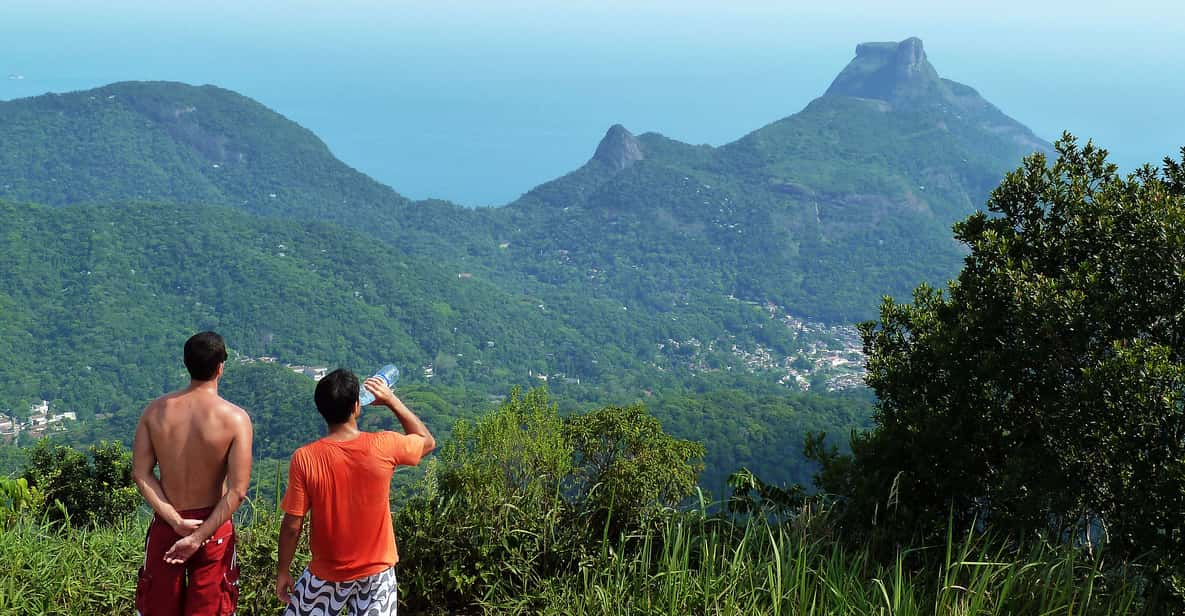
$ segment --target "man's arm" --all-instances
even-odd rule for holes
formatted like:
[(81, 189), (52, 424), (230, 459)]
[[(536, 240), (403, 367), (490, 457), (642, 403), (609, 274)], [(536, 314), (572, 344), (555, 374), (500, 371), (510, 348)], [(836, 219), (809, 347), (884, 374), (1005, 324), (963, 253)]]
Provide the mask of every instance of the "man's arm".
[(235, 434), (228, 453), (228, 464), (226, 488), (222, 497), (206, 519), (189, 535), (177, 541), (166, 553), (164, 559), (171, 564), (179, 564), (184, 562), (229, 519), (245, 499), (249, 485), (252, 456), (253, 429), (249, 418), (245, 412), (236, 407), (231, 423)]
[(291, 564), (302, 529), (304, 517), (285, 513), (280, 527), (278, 555), (276, 591), (277, 596), (282, 603), (288, 604), (293, 591), (293, 581), (291, 575)]
[(423, 450), (421, 455), (425, 456), (434, 450), (436, 445), (435, 440), (426, 426), (390, 389), (383, 380), (375, 377), (370, 377), (364, 382), (364, 386), (374, 395), (377, 402), (390, 408), (402, 426), (406, 434), (420, 436), (424, 438)]
[(164, 492), (163, 487), (154, 472), (157, 461), (145, 417), (149, 409), (145, 409), (138, 424), (133, 443), (133, 477), (139, 491), (157, 515), (179, 535), (184, 536), (189, 535), (201, 524), (200, 520), (183, 519), (170, 502)]

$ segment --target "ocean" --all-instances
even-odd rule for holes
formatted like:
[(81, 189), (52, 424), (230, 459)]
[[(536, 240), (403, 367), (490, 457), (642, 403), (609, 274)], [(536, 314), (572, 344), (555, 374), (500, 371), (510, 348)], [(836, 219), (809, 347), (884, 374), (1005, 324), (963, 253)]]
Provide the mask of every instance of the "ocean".
[(1095, 39), (1086, 52), (1065, 33), (970, 41), (958, 30), (920, 19), (918, 30), (870, 25), (869, 20), (852, 19), (828, 28), (787, 16), (781, 24), (757, 19), (762, 16), (703, 9), (691, 16), (653, 11), (615, 16), (591, 10), (518, 15), (445, 3), (446, 8), (377, 8), (374, 4), (337, 10), (307, 6), (286, 13), (282, 4), (251, 10), (216, 1), (207, 7), (141, 2), (84, 8), (67, 2), (24, 4), (19, 0), (0, 17), (0, 100), (89, 88), (120, 80), (169, 80), (226, 87), (256, 99), (317, 133), (340, 159), (412, 198), (442, 198), (470, 206), (503, 205), (536, 185), (573, 170), (588, 160), (608, 126), (619, 122), (635, 133), (654, 131), (682, 141), (720, 145), (795, 112), (821, 93), (852, 57), (856, 42), (922, 36), (930, 59), (943, 76), (973, 86), (1004, 111), (1052, 142), (1065, 128), (1103, 144), (1126, 169), (1175, 153), (1185, 142), (1185, 128), (1176, 112), (1185, 104), (1185, 81), (1173, 77), (1177, 55), (1158, 58), (1156, 51), (1181, 46), (1180, 38), (1152, 31), (1135, 46)]

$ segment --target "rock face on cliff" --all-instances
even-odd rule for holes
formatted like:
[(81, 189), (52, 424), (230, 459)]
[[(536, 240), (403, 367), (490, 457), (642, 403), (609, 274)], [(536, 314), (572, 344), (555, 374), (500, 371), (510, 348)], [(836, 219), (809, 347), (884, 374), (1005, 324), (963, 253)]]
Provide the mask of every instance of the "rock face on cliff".
[(862, 43), (856, 46), (856, 56), (836, 78), (826, 92), (824, 96), (844, 96), (882, 100), (898, 105), (916, 104), (929, 99), (946, 97), (947, 90), (937, 72), (927, 59), (922, 42), (919, 38), (909, 38), (900, 42), (878, 42)]
[(644, 159), (644, 153), (642, 145), (637, 138), (620, 124), (615, 124), (608, 131), (599, 144), (592, 159), (606, 163), (615, 170), (623, 170), (638, 161)]
[(875, 102), (875, 108), (884, 111), (933, 114), (938, 120), (936, 124), (941, 130), (951, 132), (969, 148), (978, 150), (985, 143), (1004, 140), (1031, 151), (1051, 152), (1049, 144), (1034, 136), (1029, 129), (1006, 115), (985, 99), (972, 87), (941, 77), (927, 58), (922, 41), (916, 37), (897, 42), (870, 42), (857, 45), (856, 56), (834, 80), (821, 100), (851, 98)]

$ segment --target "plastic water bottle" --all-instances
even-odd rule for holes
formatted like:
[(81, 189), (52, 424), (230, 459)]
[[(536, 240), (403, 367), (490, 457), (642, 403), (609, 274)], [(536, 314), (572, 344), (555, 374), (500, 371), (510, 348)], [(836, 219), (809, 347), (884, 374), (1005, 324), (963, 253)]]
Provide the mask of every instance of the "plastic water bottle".
[[(399, 369), (394, 364), (387, 364), (378, 370), (373, 376), (384, 380), (388, 387), (393, 387), (398, 380), (400, 375)], [(362, 406), (370, 405), (375, 401), (374, 395), (363, 386), (360, 386), (359, 401)]]

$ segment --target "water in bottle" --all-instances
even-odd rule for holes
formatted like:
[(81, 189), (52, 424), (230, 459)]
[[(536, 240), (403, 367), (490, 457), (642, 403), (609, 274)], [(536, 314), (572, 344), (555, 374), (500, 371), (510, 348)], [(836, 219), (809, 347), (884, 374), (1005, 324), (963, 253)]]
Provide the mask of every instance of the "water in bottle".
[[(398, 380), (400, 372), (398, 368), (392, 364), (388, 364), (379, 369), (373, 376), (384, 380), (388, 387), (393, 387)], [(366, 389), (363, 385), (360, 389), (359, 401), (362, 406), (368, 405), (374, 402), (374, 395)]]

